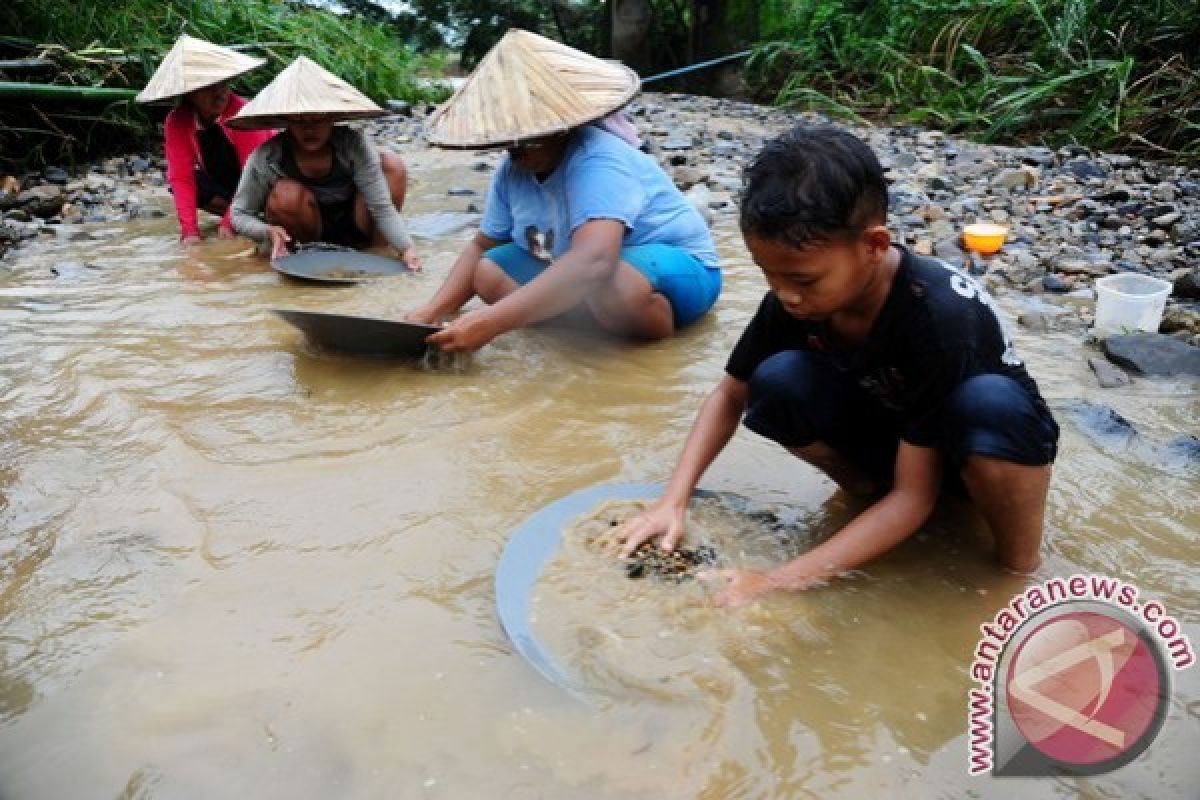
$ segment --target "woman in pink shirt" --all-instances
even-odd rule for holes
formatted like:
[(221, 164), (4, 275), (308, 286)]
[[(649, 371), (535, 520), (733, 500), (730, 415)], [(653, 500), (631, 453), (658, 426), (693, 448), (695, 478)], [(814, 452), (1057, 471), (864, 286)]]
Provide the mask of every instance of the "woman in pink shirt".
[(187, 245), (201, 240), (197, 219), (197, 208), (221, 216), (217, 231), (220, 238), (231, 238), (235, 236), (230, 217), (230, 205), (244, 165), (255, 147), (275, 136), (275, 131), (240, 131), (226, 127), (224, 123), (246, 104), (246, 100), (230, 91), (227, 81), (189, 92), (168, 116), (164, 125), (167, 174), (180, 224), (182, 241)]
[(235, 236), (230, 217), (230, 207), (243, 167), (252, 151), (275, 134), (272, 130), (238, 131), (224, 124), (246, 104), (246, 100), (230, 91), (228, 81), (266, 62), (183, 34), (175, 44), (137, 99), (145, 103), (179, 96), (179, 103), (165, 119), (164, 133), (168, 183), (171, 189), (184, 243), (191, 244), (202, 240), (196, 213), (199, 208), (219, 216), (218, 235), (221, 239)]

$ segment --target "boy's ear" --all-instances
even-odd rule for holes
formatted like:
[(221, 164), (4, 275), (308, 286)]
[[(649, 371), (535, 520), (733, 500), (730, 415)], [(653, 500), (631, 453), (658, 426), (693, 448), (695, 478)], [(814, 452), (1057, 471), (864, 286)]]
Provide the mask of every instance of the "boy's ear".
[(863, 240), (873, 252), (886, 252), (890, 247), (892, 243), (890, 232), (884, 225), (874, 225), (865, 229), (862, 235)]

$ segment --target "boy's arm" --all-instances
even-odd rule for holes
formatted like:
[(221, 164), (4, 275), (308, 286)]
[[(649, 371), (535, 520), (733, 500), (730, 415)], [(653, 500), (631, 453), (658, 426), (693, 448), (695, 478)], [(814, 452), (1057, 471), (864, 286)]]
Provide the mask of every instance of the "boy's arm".
[(784, 565), (766, 574), (740, 570), (721, 570), (715, 575), (728, 579), (729, 584), (717, 597), (718, 604), (736, 606), (749, 602), (761, 595), (774, 590), (803, 590), (863, 564), (885, 553), (913, 534), (932, 512), (939, 490), (941, 472), (937, 450), (901, 441), (897, 453), (893, 489), (827, 540)]
[(672, 551), (683, 537), (686, 508), (693, 490), (703, 474), (731, 439), (745, 410), (748, 392), (746, 383), (726, 375), (704, 401), (686, 441), (682, 454), (663, 496), (650, 508), (614, 531), (613, 539), (621, 544), (621, 557), (627, 557), (645, 542), (661, 536), (661, 549)]

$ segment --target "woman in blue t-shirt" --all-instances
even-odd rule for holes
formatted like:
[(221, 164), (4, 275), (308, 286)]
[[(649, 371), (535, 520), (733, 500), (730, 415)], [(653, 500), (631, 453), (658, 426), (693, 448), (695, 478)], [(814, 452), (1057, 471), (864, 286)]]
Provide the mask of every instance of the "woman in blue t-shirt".
[[(447, 351), (475, 351), (499, 334), (549, 319), (582, 305), (602, 328), (622, 337), (661, 340), (705, 314), (715, 302), (722, 286), (717, 254), (704, 220), (652, 158), (606, 129), (592, 124), (626, 103), (639, 86), (637, 76), (619, 64), (603, 61), (525, 31), (512, 31), (501, 40), (460, 91), (431, 121), (430, 142), (448, 148), (506, 147), (507, 153), (493, 178), (480, 228), (457, 260), (444, 284), (426, 304), (407, 315), (413, 321), (434, 322), (453, 314), (476, 295), (489, 305), (456, 318), (429, 340)], [(475, 94), (498, 91), (505, 86), (506, 103), (481, 103)], [(526, 97), (511, 97), (513, 86), (539, 86), (544, 90)]]

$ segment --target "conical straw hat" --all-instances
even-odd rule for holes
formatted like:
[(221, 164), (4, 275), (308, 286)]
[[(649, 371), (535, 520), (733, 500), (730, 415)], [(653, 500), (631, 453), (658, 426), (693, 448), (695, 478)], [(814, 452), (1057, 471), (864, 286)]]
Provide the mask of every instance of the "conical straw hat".
[(513, 28), (490, 50), (467, 80), (430, 119), (427, 136), (431, 144), (446, 148), (476, 148), (502, 146), (567, 130), (596, 120), (625, 105), (639, 90), (640, 80), (635, 72), (618, 62), (602, 60), (542, 36)]
[(355, 88), (306, 57), (300, 56), (259, 92), (257, 96), (226, 123), (230, 127), (246, 130), (285, 127), (287, 123), (285, 118), (309, 115), (327, 116), (335, 120), (362, 119), (380, 116), (387, 113)]
[(233, 50), (185, 35), (179, 38), (164, 58), (147, 85), (136, 97), (137, 102), (146, 103), (177, 96), (230, 79), (256, 68), (266, 63), (265, 59), (248, 56)]

